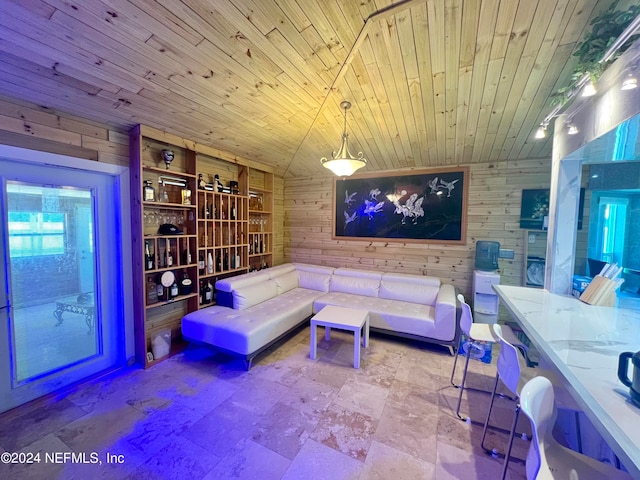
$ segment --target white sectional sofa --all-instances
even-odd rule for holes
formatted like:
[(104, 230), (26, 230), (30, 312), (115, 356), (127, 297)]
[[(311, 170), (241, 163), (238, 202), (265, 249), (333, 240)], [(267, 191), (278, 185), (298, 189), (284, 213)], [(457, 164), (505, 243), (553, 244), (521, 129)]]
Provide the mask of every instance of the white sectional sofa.
[(254, 357), (305, 322), (327, 304), (364, 309), (370, 312), (370, 326), (372, 330), (440, 344), (455, 348), (459, 339), (454, 288), (433, 277), (346, 268), (337, 268), (290, 263), (221, 280), (216, 283), (217, 305), (190, 313), (183, 318), (182, 327), (183, 337), (193, 342), (202, 343), (245, 357), (249, 369)]

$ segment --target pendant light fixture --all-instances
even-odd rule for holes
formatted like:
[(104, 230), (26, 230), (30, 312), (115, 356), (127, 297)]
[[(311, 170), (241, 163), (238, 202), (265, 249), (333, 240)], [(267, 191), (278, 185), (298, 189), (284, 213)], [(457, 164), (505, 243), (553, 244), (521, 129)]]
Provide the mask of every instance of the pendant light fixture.
[(363, 152), (358, 152), (357, 157), (352, 156), (348, 149), (348, 136), (346, 128), (347, 122), (346, 118), (347, 110), (351, 107), (351, 103), (347, 101), (342, 101), (340, 106), (344, 111), (344, 130), (342, 136), (342, 141), (341, 146), (338, 152), (332, 152), (332, 160), (325, 157), (321, 158), (322, 165), (332, 171), (336, 176), (349, 176), (362, 167), (366, 166), (367, 161), (363, 156)]

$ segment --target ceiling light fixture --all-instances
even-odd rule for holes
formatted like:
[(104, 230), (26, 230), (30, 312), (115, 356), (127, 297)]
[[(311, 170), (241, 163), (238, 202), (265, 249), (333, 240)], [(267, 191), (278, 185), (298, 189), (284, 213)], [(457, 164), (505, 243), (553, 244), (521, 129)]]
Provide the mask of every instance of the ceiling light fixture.
[(341, 101), (340, 106), (344, 111), (344, 130), (342, 136), (342, 141), (339, 151), (332, 151), (332, 160), (325, 157), (321, 158), (321, 164), (333, 172), (336, 176), (349, 176), (362, 167), (366, 166), (367, 161), (363, 156), (363, 152), (359, 152), (355, 158), (348, 150), (348, 136), (346, 127), (347, 123), (346, 117), (347, 111), (351, 107), (351, 103), (347, 101)]
[(575, 124), (569, 124), (567, 133), (570, 135), (575, 135), (580, 132), (579, 131), (579, 130)]
[(542, 123), (538, 129), (535, 134), (535, 138), (538, 139), (543, 139), (546, 137), (546, 133), (547, 125), (548, 124)]

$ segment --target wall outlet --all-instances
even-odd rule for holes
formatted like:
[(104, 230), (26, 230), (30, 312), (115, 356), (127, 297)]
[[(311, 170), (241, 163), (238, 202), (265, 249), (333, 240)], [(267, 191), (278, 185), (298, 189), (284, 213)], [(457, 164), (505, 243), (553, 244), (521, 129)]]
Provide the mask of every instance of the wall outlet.
[(528, 243), (532, 244), (536, 242), (536, 235), (534, 233), (530, 233), (528, 236)]
[(499, 252), (499, 258), (512, 259), (514, 259), (514, 250), (510, 249), (500, 249)]

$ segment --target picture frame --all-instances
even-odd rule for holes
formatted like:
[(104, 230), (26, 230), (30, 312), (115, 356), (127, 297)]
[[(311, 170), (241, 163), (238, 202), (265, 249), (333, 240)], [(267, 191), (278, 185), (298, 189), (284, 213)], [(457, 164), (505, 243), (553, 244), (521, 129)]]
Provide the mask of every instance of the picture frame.
[(332, 239), (359, 240), (378, 240), (420, 243), (440, 243), (466, 245), (466, 235), (469, 174), (469, 167), (423, 169), (400, 172), (390, 171), (355, 175), (351, 177), (334, 179)]
[[(524, 229), (539, 230), (547, 230), (548, 224), (550, 189), (522, 189), (520, 220), (520, 228)], [(577, 225), (577, 230), (581, 230), (583, 225), (584, 208), (585, 198), (585, 188), (581, 188), (580, 192)]]

